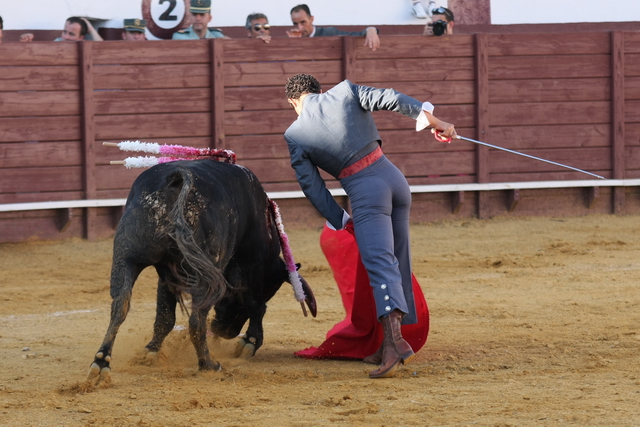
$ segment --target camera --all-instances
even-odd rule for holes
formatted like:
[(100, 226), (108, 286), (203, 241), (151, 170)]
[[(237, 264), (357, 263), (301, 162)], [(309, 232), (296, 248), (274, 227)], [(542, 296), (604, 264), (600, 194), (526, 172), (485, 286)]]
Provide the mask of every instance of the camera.
[(439, 20), (431, 24), (430, 25), (432, 29), (433, 35), (437, 36), (441, 36), (446, 32), (447, 28), (448, 22), (443, 20)]

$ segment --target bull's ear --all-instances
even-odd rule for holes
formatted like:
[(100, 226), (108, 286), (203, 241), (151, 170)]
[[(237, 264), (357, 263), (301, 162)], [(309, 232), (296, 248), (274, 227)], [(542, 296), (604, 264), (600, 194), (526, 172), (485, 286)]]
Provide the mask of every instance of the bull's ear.
[(301, 264), (299, 263), (294, 264), (296, 265), (296, 271), (297, 271), (301, 268)]

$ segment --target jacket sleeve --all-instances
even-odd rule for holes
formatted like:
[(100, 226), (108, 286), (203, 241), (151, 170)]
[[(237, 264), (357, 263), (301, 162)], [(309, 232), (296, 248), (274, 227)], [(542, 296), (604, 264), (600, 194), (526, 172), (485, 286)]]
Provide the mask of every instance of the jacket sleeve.
[(289, 149), (291, 160), (291, 165), (295, 172), (298, 181), (304, 194), (318, 211), (322, 214), (331, 225), (337, 229), (343, 228), (343, 215), (344, 209), (338, 205), (329, 191), (317, 167), (311, 161), (303, 150), (289, 138), (285, 136)]
[(387, 89), (381, 89), (365, 86), (356, 85), (347, 80), (346, 82), (350, 85), (351, 89), (359, 101), (362, 108), (372, 112), (382, 110), (393, 111), (415, 119), (417, 119), (422, 110), (423, 103), (414, 98), (399, 92), (391, 88)]

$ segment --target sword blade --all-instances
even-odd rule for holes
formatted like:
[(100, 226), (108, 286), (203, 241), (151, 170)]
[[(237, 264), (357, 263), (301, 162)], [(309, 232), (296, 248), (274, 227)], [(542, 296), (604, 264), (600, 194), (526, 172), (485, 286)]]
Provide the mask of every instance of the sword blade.
[(477, 144), (493, 148), (499, 150), (504, 151), (526, 157), (558, 166), (566, 168), (589, 175), (595, 177), (599, 179), (607, 179), (602, 176), (583, 170), (574, 167), (559, 163), (548, 160), (523, 153), (487, 143), (457, 135), (456, 138)]

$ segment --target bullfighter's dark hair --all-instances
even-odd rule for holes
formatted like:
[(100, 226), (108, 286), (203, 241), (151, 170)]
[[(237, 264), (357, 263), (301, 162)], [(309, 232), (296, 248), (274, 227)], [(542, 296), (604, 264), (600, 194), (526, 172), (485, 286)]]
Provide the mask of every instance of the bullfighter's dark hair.
[(302, 95), (312, 93), (317, 94), (321, 92), (321, 85), (313, 76), (306, 74), (297, 74), (287, 80), (285, 88), (285, 92), (287, 99), (299, 99)]
[(295, 6), (291, 9), (290, 14), (295, 13), (293, 12), (305, 11), (308, 16), (312, 16), (309, 8), (306, 4), (300, 4), (296, 6)]
[(75, 16), (73, 16), (69, 18), (68, 17), (67, 22), (72, 23), (76, 23), (80, 25), (81, 29), (80, 34), (81, 36), (85, 36), (88, 32), (88, 28), (87, 24), (84, 20), (79, 17)]

